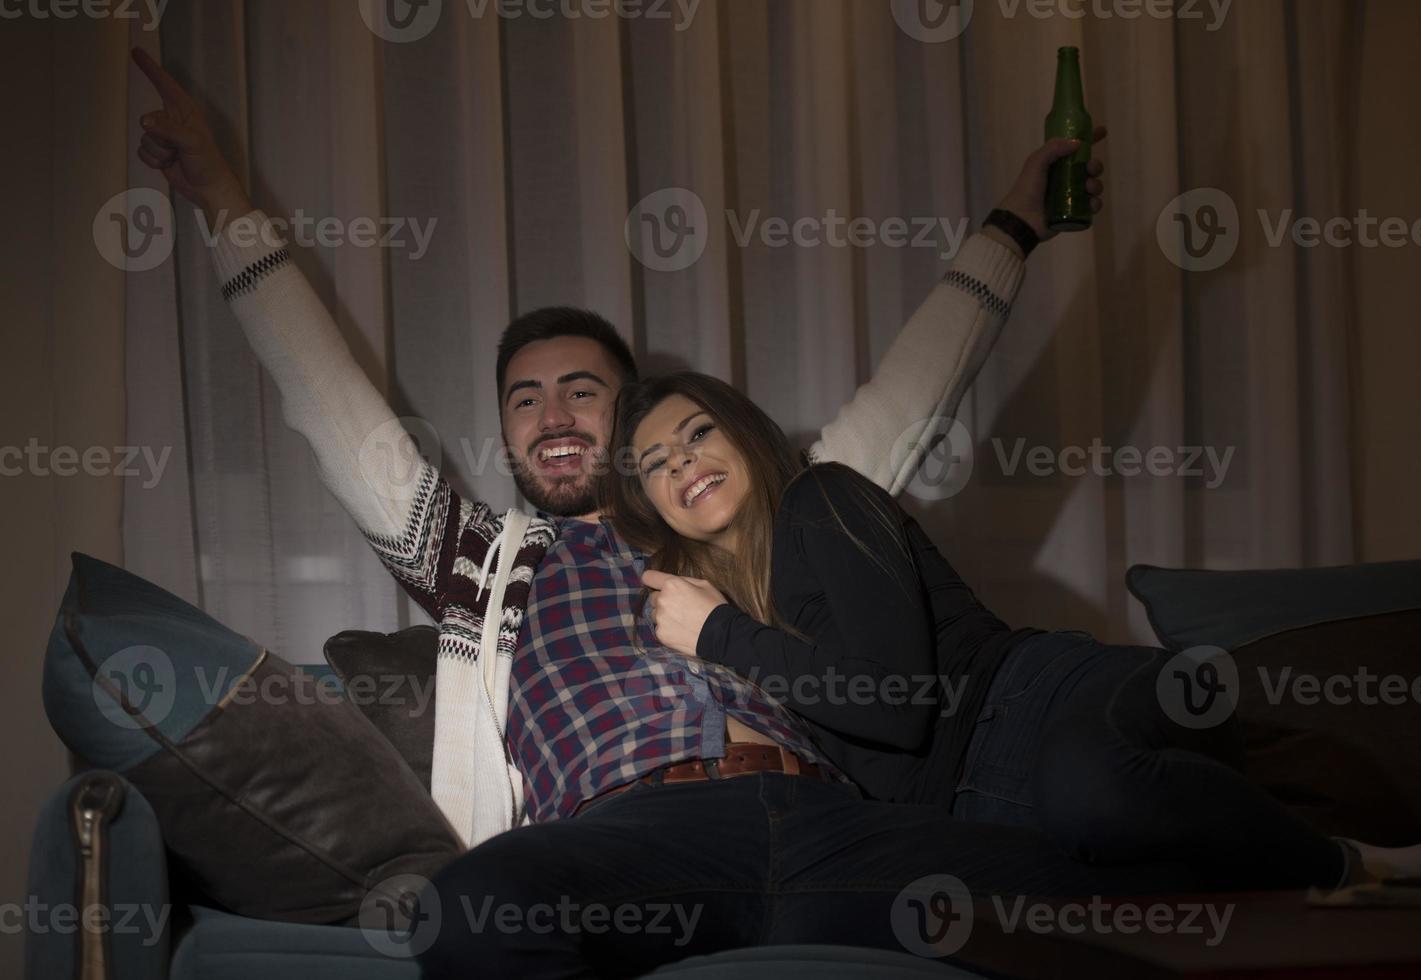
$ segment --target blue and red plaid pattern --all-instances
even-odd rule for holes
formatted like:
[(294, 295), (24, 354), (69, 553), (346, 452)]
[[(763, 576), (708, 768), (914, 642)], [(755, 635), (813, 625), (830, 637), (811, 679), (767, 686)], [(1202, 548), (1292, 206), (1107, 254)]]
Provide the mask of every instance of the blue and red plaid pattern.
[[(607, 522), (561, 521), (558, 536), (538, 567), (511, 671), (507, 741), (525, 779), (525, 798), (532, 821), (569, 817), (581, 801), (671, 763), (723, 754), (720, 738), (726, 714), (772, 737), (805, 760), (821, 764), (843, 779), (817, 749), (800, 721), (753, 684), (723, 666), (676, 654), (657, 644), (649, 621), (637, 621), (634, 605), (641, 588), (642, 557), (620, 540)], [(643, 651), (632, 645), (632, 629), (639, 630)]]

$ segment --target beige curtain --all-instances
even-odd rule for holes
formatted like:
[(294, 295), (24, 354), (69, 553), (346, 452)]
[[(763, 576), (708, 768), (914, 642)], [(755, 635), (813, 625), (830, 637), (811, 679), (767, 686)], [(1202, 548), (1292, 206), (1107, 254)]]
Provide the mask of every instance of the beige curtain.
[[(298, 246), (295, 258), (336, 313), (358, 358), (458, 483), (501, 507), (515, 502), (510, 481), (489, 463), (499, 427), (491, 387), (493, 342), (512, 315), (549, 302), (590, 304), (624, 328), (649, 369), (688, 364), (733, 379), (803, 441), (867, 378), (903, 320), (947, 267), (948, 234), (923, 247), (776, 247), (734, 236), (749, 220), (824, 218), (981, 220), (1040, 136), (1058, 44), (1082, 46), (1089, 108), (1111, 126), (1109, 207), (1092, 232), (1049, 244), (1034, 256), (1012, 321), (961, 410), (974, 465), (963, 490), (949, 499), (905, 498), (984, 599), (1012, 622), (1091, 629), (1113, 640), (1151, 638), (1121, 579), (1132, 562), (1219, 567), (1306, 565), (1421, 556), (1413, 488), (1421, 484), (1419, 245), (1314, 247), (1268, 240), (1280, 217), (1421, 219), (1421, 106), (1413, 66), (1421, 9), (1413, 0), (1247, 0), (1203, 19), (1037, 16), (1039, 4), (976, 0), (961, 36), (935, 42), (921, 20), (951, 7), (913, 0), (702, 0), (688, 24), (669, 3), (673, 19), (497, 19), (472, 0), (444, 0), (419, 40), (383, 41), (366, 25), (377, 0), (170, 0), (161, 22), (45, 16), (45, 3), (0, 21), (10, 233), (1, 237), (0, 317), (7, 382), (0, 390), (0, 506), (9, 556), (0, 593), (8, 643), (3, 739), (12, 752), (0, 898), (19, 901), (33, 814), (65, 773), (38, 699), (41, 655), (74, 549), (128, 564), (295, 661), (319, 661), (323, 639), (342, 628), (393, 629), (413, 616), (316, 476), (219, 296), (197, 227), (179, 206), (171, 258), (127, 274), (105, 259), (95, 227), (126, 217), (113, 196), (164, 188), (134, 157), (138, 116), (155, 102), (125, 54), (130, 43), (155, 51), (207, 102), (221, 138), (265, 209), (285, 217), (403, 219), (403, 247)], [(1035, 474), (1013, 453), (1092, 446), (1234, 449), (1225, 477)], [(704, 254), (677, 272), (646, 269), (625, 246), (624, 221), (635, 204), (667, 188), (706, 210)], [(1213, 271), (1186, 271), (1169, 259), (1156, 231), (1181, 193), (1220, 191), (1238, 212), (1236, 254)], [(109, 468), (60, 474), (55, 456), (15, 457), (30, 445), (109, 451)], [(0, 946), (0, 975), (19, 972), (18, 936)], [(125, 446), (147, 451), (131, 476), (113, 472)], [(434, 232), (420, 251), (409, 221)]]
[[(493, 7), (449, 0), (395, 41), (371, 30), (383, 3), (172, 2), (158, 32), (141, 36), (201, 96), (262, 207), (292, 219), (397, 219), (402, 247), (303, 246), (296, 259), (337, 314), (358, 357), (460, 485), (502, 507), (515, 502), (510, 480), (493, 465), (499, 423), (491, 389), (493, 345), (509, 317), (539, 305), (568, 302), (600, 309), (624, 330), (650, 370), (685, 364), (733, 379), (805, 441), (868, 376), (904, 319), (948, 265), (952, 234), (938, 231), (931, 247), (781, 247), (736, 233), (758, 221), (845, 216), (952, 228), (985, 215), (1040, 137), (1059, 44), (1082, 46), (1090, 110), (1111, 126), (1109, 207), (1090, 235), (1064, 236), (1035, 255), (1011, 324), (960, 413), (974, 444), (971, 478), (951, 499), (905, 498), (984, 599), (1012, 622), (1090, 629), (1111, 639), (1150, 641), (1148, 625), (1121, 583), (1130, 563), (1240, 567), (1342, 563), (1360, 558), (1351, 464), (1370, 434), (1354, 417), (1357, 250), (1272, 245), (1257, 214), (1355, 215), (1360, 93), (1381, 68), (1368, 55), (1378, 36), (1416, 20), (1407, 4), (1256, 0), (1197, 18), (1037, 17), (1019, 5), (979, 0), (961, 37), (936, 43), (912, 24), (933, 5), (841, 0), (710, 0), (632, 19), (492, 16)], [(320, 488), (303, 444), (281, 424), (276, 397), (221, 302), (196, 224), (180, 206), (174, 263), (143, 280), (151, 295), (129, 303), (130, 435), (175, 449), (168, 476), (154, 489), (126, 485), (127, 561), (296, 660), (317, 660), (323, 639), (341, 628), (389, 629), (420, 615), (402, 602), (343, 514)], [(1156, 230), (1168, 202), (1197, 187), (1224, 192), (1238, 210), (1237, 253), (1219, 270), (1185, 270), (1167, 256)], [(668, 187), (701, 203), (707, 216), (705, 251), (688, 269), (649, 269), (627, 248), (624, 225), (634, 204)], [(1103, 456), (1108, 475), (1067, 471), (1071, 447), (1168, 453), (1167, 475), (1133, 474), (1128, 458)], [(152, 102), (136, 73), (128, 73), (131, 116)]]

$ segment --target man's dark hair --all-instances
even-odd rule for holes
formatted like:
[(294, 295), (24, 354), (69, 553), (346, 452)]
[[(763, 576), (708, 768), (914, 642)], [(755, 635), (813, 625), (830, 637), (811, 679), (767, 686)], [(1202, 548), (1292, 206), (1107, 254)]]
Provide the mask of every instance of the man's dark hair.
[(638, 380), (637, 368), (632, 351), (610, 322), (594, 311), (570, 307), (544, 307), (526, 313), (512, 321), (502, 334), (497, 350), (496, 377), (499, 399), (503, 396), (508, 364), (519, 350), (531, 343), (563, 336), (587, 337), (602, 345), (620, 369), (622, 384)]

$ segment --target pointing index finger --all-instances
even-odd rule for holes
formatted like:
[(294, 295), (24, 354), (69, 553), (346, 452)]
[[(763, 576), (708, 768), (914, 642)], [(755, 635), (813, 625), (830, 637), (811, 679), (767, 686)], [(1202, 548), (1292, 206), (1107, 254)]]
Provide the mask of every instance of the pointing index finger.
[(154, 86), (166, 107), (184, 103), (190, 98), (184, 88), (145, 50), (135, 47), (132, 51), (133, 60)]

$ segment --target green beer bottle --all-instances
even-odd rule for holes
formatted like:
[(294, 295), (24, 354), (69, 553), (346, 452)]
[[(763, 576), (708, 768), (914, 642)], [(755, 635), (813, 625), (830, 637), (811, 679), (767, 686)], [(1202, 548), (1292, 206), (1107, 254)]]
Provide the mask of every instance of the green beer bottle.
[(1047, 226), (1056, 231), (1081, 231), (1089, 228), (1092, 223), (1089, 194), (1086, 188), (1088, 164), (1091, 158), (1093, 127), (1091, 118), (1084, 105), (1079, 49), (1075, 47), (1061, 47), (1059, 51), (1053, 106), (1045, 121), (1045, 136), (1047, 140), (1058, 138), (1074, 138), (1083, 141), (1076, 153), (1055, 162), (1049, 171), (1046, 204)]

